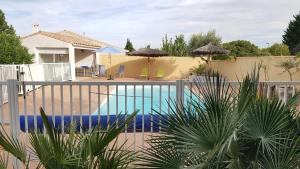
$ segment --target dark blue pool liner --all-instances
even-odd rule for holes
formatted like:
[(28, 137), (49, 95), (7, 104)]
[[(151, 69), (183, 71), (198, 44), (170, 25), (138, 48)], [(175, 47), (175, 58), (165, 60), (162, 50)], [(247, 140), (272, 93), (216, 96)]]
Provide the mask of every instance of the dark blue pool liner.
[[(93, 128), (100, 125), (103, 129), (107, 128), (108, 124), (113, 125), (118, 117), (119, 124), (123, 119), (124, 122), (124, 118), (120, 116), (113, 115), (109, 115), (109, 123), (107, 123), (107, 120), (108, 116), (106, 115), (101, 115), (100, 118), (100, 123), (98, 123), (98, 117), (97, 115), (93, 115), (91, 116), (92, 128)], [(80, 128), (80, 116), (73, 116), (73, 121), (75, 121), (77, 125), (76, 129), (79, 133), (81, 127), (83, 132), (89, 130), (89, 116), (87, 115), (83, 115), (82, 118), (82, 124)], [(127, 128), (127, 132), (133, 132), (134, 130), (134, 124), (136, 124), (136, 132), (142, 132), (142, 120), (143, 116), (142, 115), (138, 115), (137, 114), (135, 122), (134, 119)], [(144, 132), (150, 132), (151, 130), (151, 115), (147, 114), (145, 115), (144, 116)], [(28, 115), (27, 117), (28, 131), (33, 131), (34, 129), (34, 116), (32, 115)], [(158, 132), (159, 130), (159, 117), (156, 115), (152, 115), (153, 123), (153, 132)], [(61, 123), (62, 117), (60, 116), (55, 116), (54, 124), (55, 128), (59, 130), (60, 133), (62, 128)], [(65, 116), (63, 117), (64, 123), (64, 128), (65, 132), (67, 132), (71, 122), (71, 116)], [(42, 132), (44, 129), (44, 127), (41, 116), (36, 116), (37, 124), (37, 130)], [(20, 115), (20, 127), (23, 132), (25, 132), (25, 117), (24, 115)], [(52, 116), (46, 116), (48, 117), (48, 121), (53, 124), (52, 121)]]

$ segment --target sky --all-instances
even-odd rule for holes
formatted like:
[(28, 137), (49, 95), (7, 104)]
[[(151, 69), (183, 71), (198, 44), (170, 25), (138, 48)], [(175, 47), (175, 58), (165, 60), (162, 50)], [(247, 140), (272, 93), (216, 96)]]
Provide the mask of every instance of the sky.
[(104, 0), (0, 0), (0, 8), (5, 12), (7, 21), (14, 26), (18, 34), (21, 36), (27, 35), (32, 33), (32, 24), (40, 24), (40, 30), (54, 32), (66, 29), (81, 34), (121, 47), (125, 47), (126, 37), (132, 41), (135, 48), (144, 47), (149, 44), (155, 48), (161, 47), (162, 38), (166, 33), (170, 37), (181, 34), (184, 34), (186, 41), (190, 38), (192, 34), (201, 33), (205, 33), (209, 30), (214, 29), (224, 42), (241, 39), (250, 41), (260, 47), (266, 47), (270, 44), (278, 42), (280, 43), (282, 39), (282, 35), (293, 15), (298, 14), (300, 10), (300, 0)]

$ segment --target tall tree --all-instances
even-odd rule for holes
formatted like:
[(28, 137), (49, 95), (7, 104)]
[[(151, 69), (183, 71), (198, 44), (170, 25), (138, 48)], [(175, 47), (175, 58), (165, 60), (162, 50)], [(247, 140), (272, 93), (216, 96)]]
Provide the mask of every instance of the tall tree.
[(283, 36), (283, 43), (290, 47), (289, 48), (289, 49), (292, 54), (294, 54), (298, 51), (295, 50), (295, 48), (300, 42), (300, 11), (299, 14), (295, 15), (293, 20), (290, 21), (288, 27)]
[(185, 40), (184, 39), (184, 35), (182, 34), (180, 35), (175, 37), (174, 43), (173, 46), (173, 51), (175, 56), (186, 56), (188, 52), (187, 51), (187, 44)]
[(135, 50), (132, 43), (128, 37), (126, 43), (126, 44), (124, 49), (129, 51), (130, 52), (135, 51)]
[(175, 37), (174, 43), (171, 37), (169, 40), (167, 34), (162, 40), (162, 47), (161, 49), (165, 51), (170, 55), (177, 56), (186, 56), (188, 54), (187, 49), (187, 44), (185, 40), (184, 39), (184, 35), (183, 34), (177, 35)]
[(226, 43), (223, 44), (223, 48), (224, 48), (230, 51), (230, 55), (233, 56), (237, 57), (250, 56), (258, 56), (259, 54), (259, 48), (255, 45), (248, 41), (244, 40), (235, 40), (237, 41), (233, 41)]
[(13, 27), (11, 26), (13, 25), (8, 25), (7, 21), (6, 23), (5, 15), (1, 9), (0, 10), (0, 33), (4, 33), (12, 35), (15, 35), (15, 31)]
[(206, 45), (211, 42), (213, 44), (217, 46), (220, 46), (222, 41), (221, 38), (222, 37), (217, 36), (217, 35), (215, 30), (210, 30), (205, 34), (201, 33), (197, 34), (193, 34), (188, 43), (188, 50), (190, 54), (194, 49), (204, 46), (205, 45)]
[(174, 54), (173, 53), (173, 43), (172, 38), (169, 39), (167, 35), (167, 33), (162, 40), (162, 45), (161, 50), (163, 50), (169, 54), (170, 55)]
[(22, 45), (20, 39), (16, 34), (14, 28), (6, 22), (5, 18), (5, 14), (0, 9), (0, 64), (13, 64), (32, 63), (32, 55), (28, 53), (28, 49), (23, 46)]

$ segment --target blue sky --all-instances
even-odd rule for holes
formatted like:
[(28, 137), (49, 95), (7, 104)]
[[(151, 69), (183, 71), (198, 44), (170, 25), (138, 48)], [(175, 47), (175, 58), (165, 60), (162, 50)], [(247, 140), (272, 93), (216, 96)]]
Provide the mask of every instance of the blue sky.
[(136, 48), (143, 47), (149, 44), (153, 47), (160, 47), (162, 38), (166, 33), (170, 36), (174, 36), (177, 34), (184, 34), (187, 40), (194, 33), (205, 32), (211, 29), (215, 29), (224, 42), (241, 39), (249, 40), (260, 47), (267, 47), (266, 43), (270, 43), (281, 42), (282, 35), (293, 15), (300, 11), (300, 0), (150, 0), (66, 0), (0, 0), (0, 7), (6, 14), (7, 21), (14, 26), (18, 34), (22, 36), (32, 33), (32, 23), (39, 23), (40, 29), (46, 31), (59, 31), (65, 29), (80, 33), (84, 32), (87, 36), (102, 40), (123, 48), (127, 37), (131, 39)]

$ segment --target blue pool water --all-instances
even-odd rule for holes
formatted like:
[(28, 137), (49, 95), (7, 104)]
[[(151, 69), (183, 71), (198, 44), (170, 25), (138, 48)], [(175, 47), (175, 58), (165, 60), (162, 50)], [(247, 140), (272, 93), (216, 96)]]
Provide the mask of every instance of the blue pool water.
[[(144, 94), (142, 86), (136, 86), (134, 89), (134, 86), (127, 86), (127, 107), (125, 104), (125, 86), (117, 86), (119, 88), (110, 93), (109, 100), (107, 99), (100, 105), (100, 109), (95, 111), (92, 115), (98, 115), (99, 111), (101, 115), (108, 115), (106, 114), (112, 115), (121, 113), (122, 115), (126, 112), (130, 113), (135, 110), (139, 110), (139, 114), (150, 114), (153, 109), (157, 111), (166, 112), (168, 111), (168, 101), (174, 100), (176, 96), (176, 86), (153, 86), (152, 98), (151, 96), (151, 86), (144, 86)], [(142, 98), (144, 95), (144, 105)], [(152, 99), (152, 106), (151, 104), (151, 100)], [(115, 91), (118, 90), (118, 93)]]

